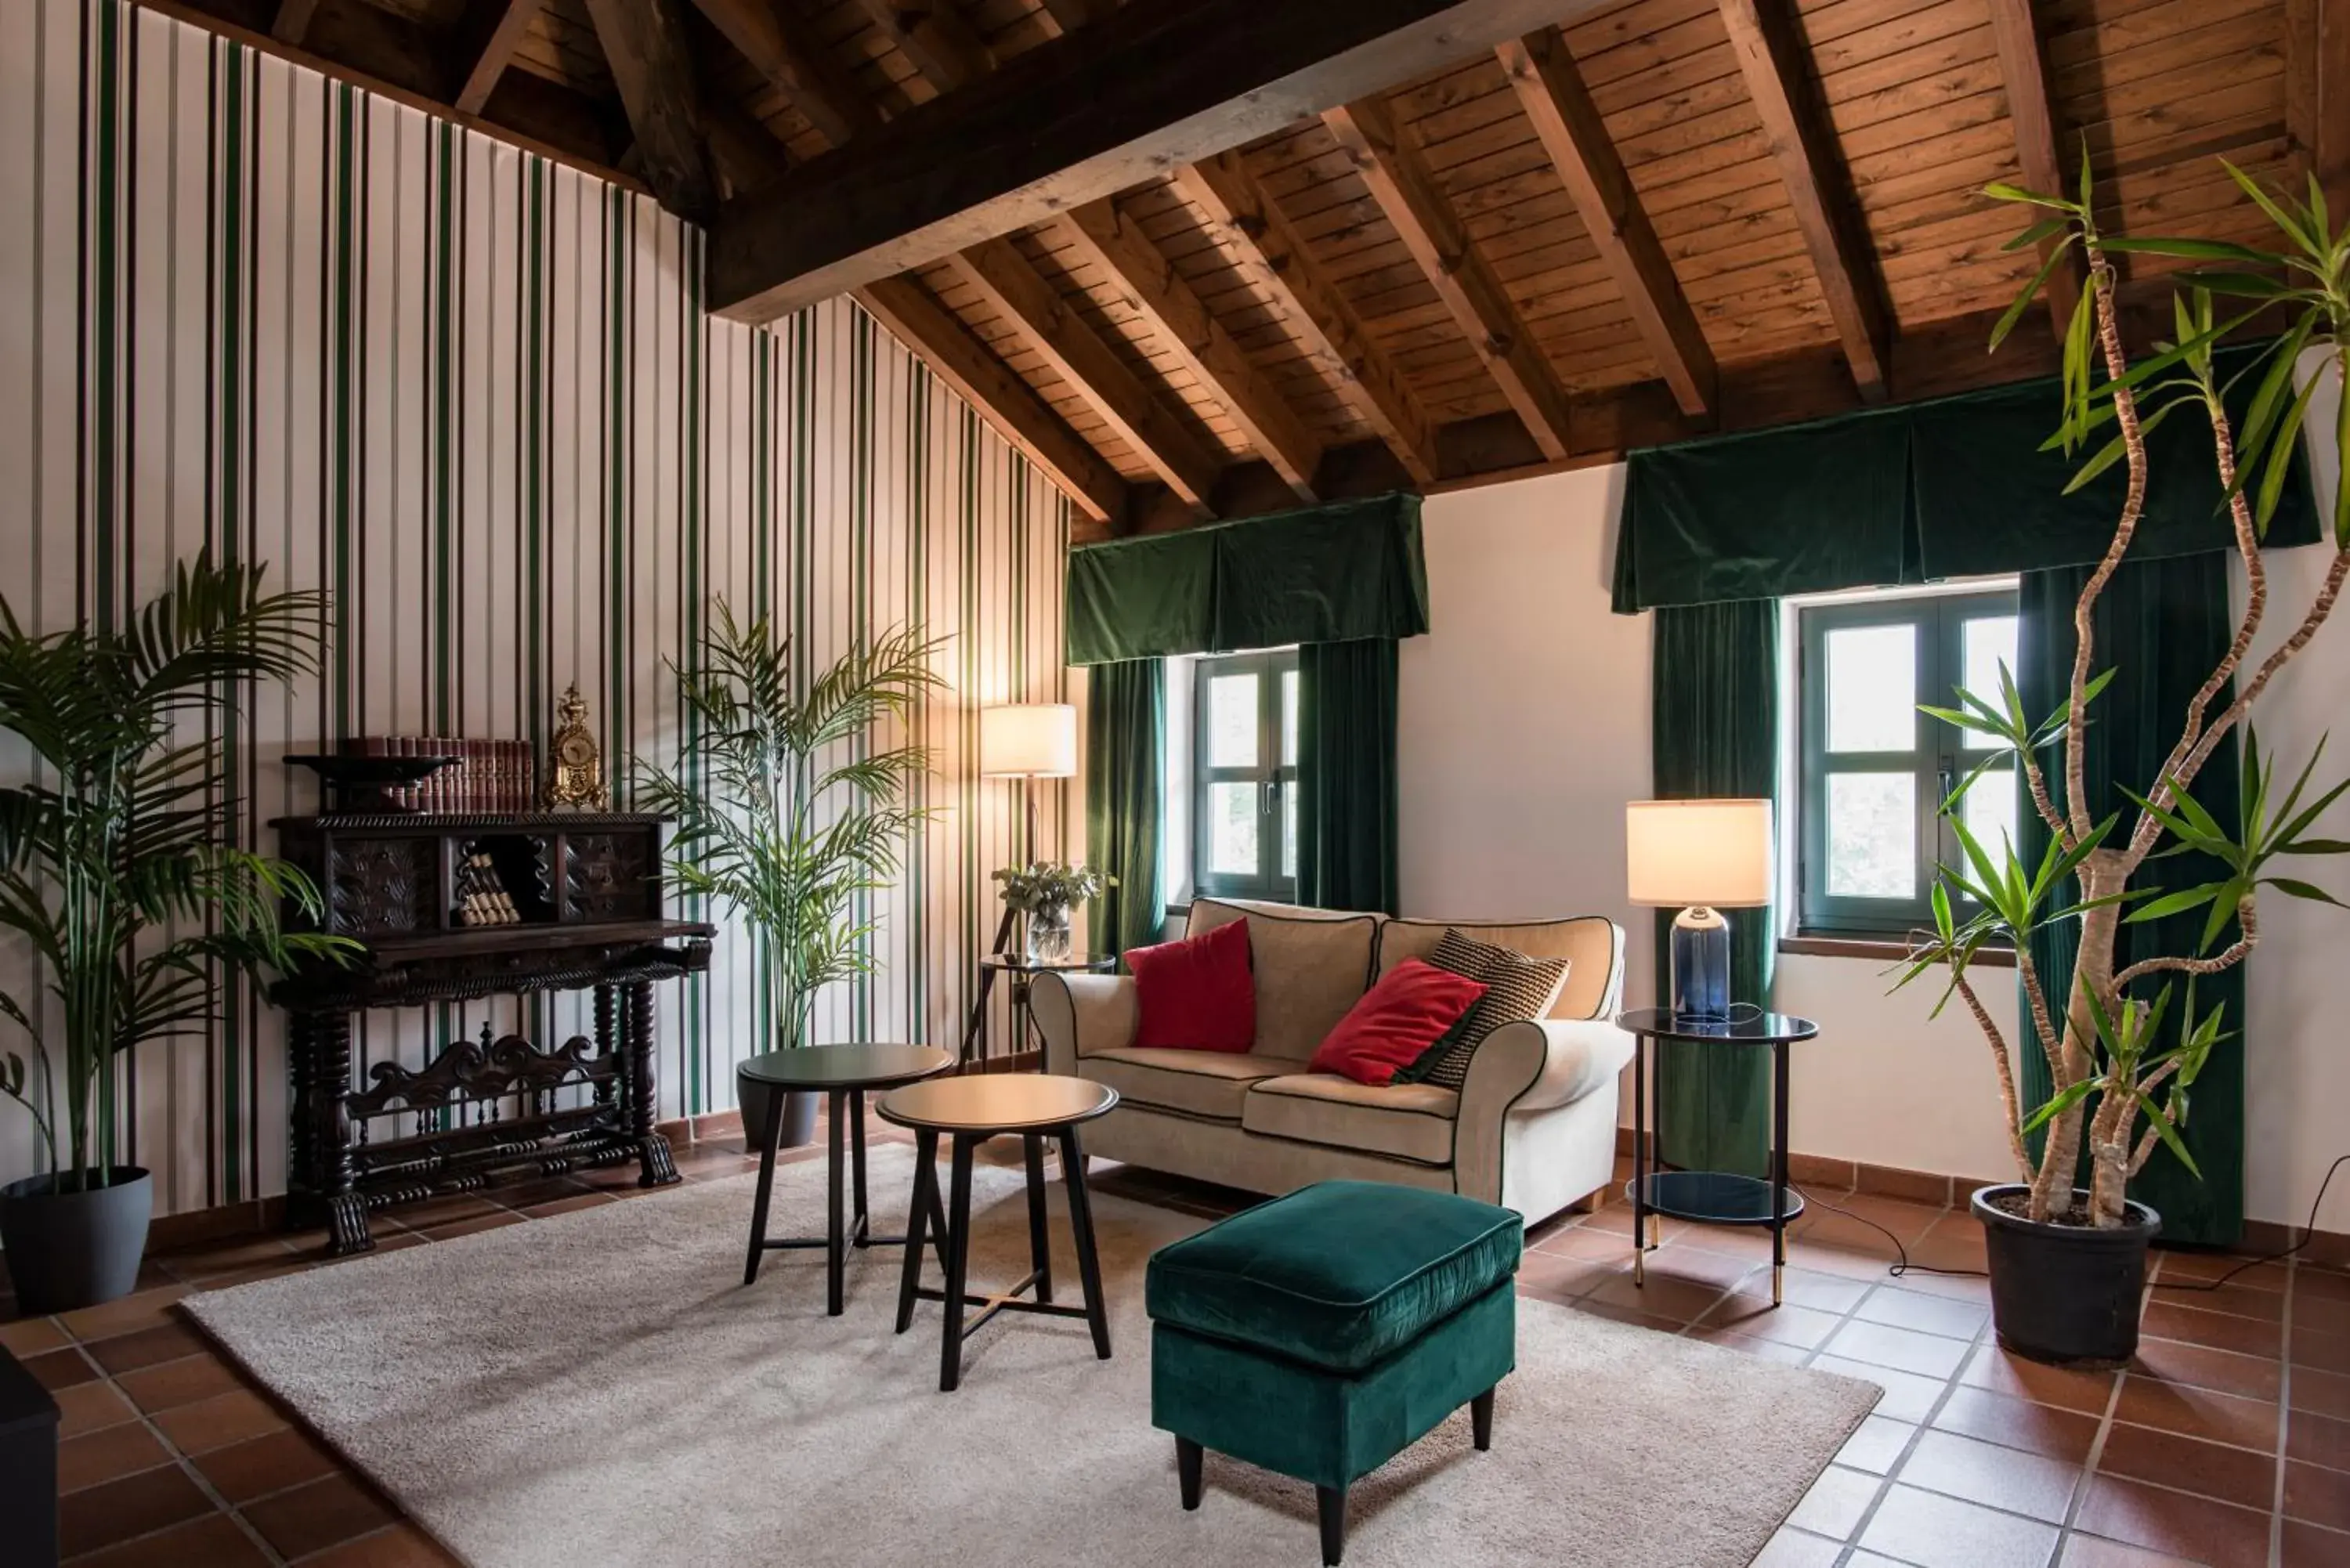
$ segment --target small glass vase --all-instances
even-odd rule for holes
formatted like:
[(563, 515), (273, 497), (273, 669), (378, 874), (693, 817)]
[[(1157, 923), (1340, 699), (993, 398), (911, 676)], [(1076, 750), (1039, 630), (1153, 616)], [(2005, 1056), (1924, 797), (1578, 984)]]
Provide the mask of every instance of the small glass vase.
[(1040, 908), (1028, 912), (1025, 922), (1025, 957), (1031, 964), (1058, 963), (1066, 961), (1071, 951), (1071, 910), (1066, 905)]

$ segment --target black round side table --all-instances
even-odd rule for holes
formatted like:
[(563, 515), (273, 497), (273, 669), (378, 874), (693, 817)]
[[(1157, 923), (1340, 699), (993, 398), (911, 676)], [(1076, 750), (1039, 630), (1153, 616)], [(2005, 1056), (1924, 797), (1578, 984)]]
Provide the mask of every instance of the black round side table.
[[(1626, 1188), (1634, 1208), (1635, 1284), (1645, 1282), (1644, 1253), (1657, 1245), (1655, 1216), (1661, 1214), (1704, 1223), (1768, 1225), (1773, 1234), (1773, 1303), (1781, 1302), (1786, 1222), (1803, 1211), (1802, 1199), (1788, 1194), (1788, 1045), (1815, 1038), (1818, 1025), (1809, 1019), (1764, 1012), (1728, 1021), (1698, 1018), (1654, 1008), (1626, 1012), (1616, 1023), (1635, 1035), (1633, 1177)], [(1661, 1169), (1650, 1171), (1648, 1130), (1648, 1064), (1652, 1039), (1743, 1049), (1767, 1046), (1773, 1057), (1773, 1106), (1768, 1179), (1725, 1172)]]
[[(1086, 1319), (1099, 1359), (1110, 1358), (1111, 1345), (1077, 1125), (1106, 1114), (1118, 1103), (1118, 1091), (1089, 1080), (1047, 1074), (962, 1075), (894, 1089), (877, 1106), (881, 1118), (916, 1131), (917, 1163), (895, 1332), (908, 1332), (918, 1299), (941, 1301), (945, 1308), (940, 1387), (951, 1393), (959, 1386), (962, 1343), (1001, 1311), (1018, 1311)], [(972, 1152), (979, 1145), (998, 1135), (1019, 1135), (1024, 1140), (1032, 1271), (1006, 1290), (988, 1295), (967, 1293)], [(1059, 1142), (1084, 1300), (1081, 1307), (1054, 1303), (1045, 1198), (1043, 1140), (1051, 1136)], [(936, 1291), (920, 1283), (927, 1226), (939, 1226), (944, 1287)], [(951, 1138), (950, 1196), (941, 1217), (936, 1159), (941, 1135)], [(983, 1309), (966, 1324), (965, 1305)], [(1023, 1299), (1033, 1285), (1035, 1299)]]
[[(1010, 983), (1012, 1051), (1015, 1054), (1026, 1050), (1033, 1033), (1030, 1007), (1031, 990), (1035, 975), (1051, 972), (1113, 973), (1119, 960), (1116, 954), (1072, 953), (1057, 960), (1033, 960), (1018, 952), (999, 952), (983, 956), (980, 961), (983, 980), (1000, 972), (1005, 974)], [(966, 1036), (962, 1055), (967, 1067), (985, 1054), (981, 1012)], [(983, 992), (979, 1008), (984, 1009)]]
[[(912, 1044), (816, 1045), (755, 1056), (741, 1064), (740, 1074), (771, 1087), (743, 1283), (754, 1283), (765, 1250), (827, 1249), (827, 1314), (838, 1316), (844, 1312), (845, 1256), (847, 1246), (903, 1245), (904, 1237), (872, 1237), (868, 1209), (864, 1117), (866, 1091), (896, 1087), (952, 1068), (956, 1059), (945, 1051)], [(824, 1239), (769, 1239), (766, 1231), (775, 1166), (786, 1093), (820, 1091), (828, 1096), (828, 1226)], [(854, 1226), (847, 1230), (843, 1219), (844, 1133), (853, 1143)]]

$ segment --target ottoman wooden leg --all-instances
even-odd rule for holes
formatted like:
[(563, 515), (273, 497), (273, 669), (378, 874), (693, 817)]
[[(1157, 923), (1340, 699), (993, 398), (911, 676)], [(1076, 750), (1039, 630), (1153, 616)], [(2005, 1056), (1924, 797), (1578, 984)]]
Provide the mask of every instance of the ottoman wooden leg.
[(1473, 1443), (1477, 1450), (1485, 1451), (1491, 1449), (1495, 1391), (1490, 1388), (1471, 1401)]
[(1323, 1561), (1326, 1568), (1336, 1568), (1342, 1560), (1346, 1530), (1347, 1493), (1344, 1489), (1316, 1486)]
[(1201, 1501), (1203, 1451), (1201, 1445), (1179, 1436), (1176, 1439), (1179, 1476), (1182, 1506), (1186, 1511), (1196, 1511)]

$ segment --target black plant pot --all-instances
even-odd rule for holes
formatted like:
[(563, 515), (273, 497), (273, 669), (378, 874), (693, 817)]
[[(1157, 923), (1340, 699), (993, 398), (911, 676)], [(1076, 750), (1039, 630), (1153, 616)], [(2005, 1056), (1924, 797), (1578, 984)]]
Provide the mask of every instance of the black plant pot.
[(129, 1293), (135, 1288), (152, 1213), (152, 1181), (145, 1168), (115, 1166), (109, 1185), (75, 1191), (56, 1191), (54, 1179), (46, 1175), (20, 1179), (0, 1187), (0, 1238), (23, 1314), (47, 1315), (105, 1303)]
[(2126, 1201), (2125, 1225), (2110, 1229), (2033, 1222), (1993, 1205), (1991, 1199), (2029, 1191), (2019, 1184), (1978, 1188), (1970, 1198), (1970, 1210), (1984, 1226), (1994, 1324), (2001, 1345), (2029, 1359), (2054, 1364), (2125, 1364), (2137, 1349), (2148, 1244), (2160, 1229), (2160, 1215), (2143, 1203)]
[[(785, 1103), (777, 1147), (779, 1150), (803, 1147), (814, 1141), (817, 1116), (823, 1096), (814, 1093), (793, 1091), (785, 1093)], [(738, 1073), (737, 1086), (747, 1152), (761, 1153), (761, 1137), (769, 1111), (769, 1098), (775, 1091), (764, 1083), (749, 1080)]]

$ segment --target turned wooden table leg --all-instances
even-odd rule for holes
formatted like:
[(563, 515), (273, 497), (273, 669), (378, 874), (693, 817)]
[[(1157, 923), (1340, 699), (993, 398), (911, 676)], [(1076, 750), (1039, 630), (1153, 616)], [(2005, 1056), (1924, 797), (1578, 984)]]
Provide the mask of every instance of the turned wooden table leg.
[(637, 1149), (640, 1166), (639, 1186), (648, 1187), (672, 1184), (680, 1180), (667, 1140), (656, 1128), (655, 1025), (656, 1019), (653, 987), (650, 981), (638, 980), (628, 983), (626, 1021), (627, 1136)]
[(302, 1100), (296, 1116), (306, 1129), (312, 1189), (322, 1204), (329, 1232), (329, 1251), (337, 1256), (373, 1250), (365, 1202), (356, 1189), (357, 1168), (351, 1147), (351, 1127), (345, 1099), (350, 1089), (351, 1057), (350, 1018), (347, 1012), (302, 1013), (292, 1047), (305, 1061)]

